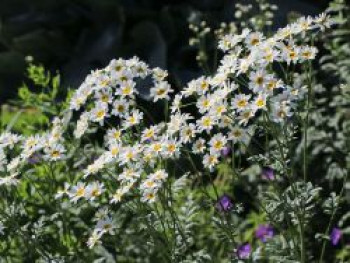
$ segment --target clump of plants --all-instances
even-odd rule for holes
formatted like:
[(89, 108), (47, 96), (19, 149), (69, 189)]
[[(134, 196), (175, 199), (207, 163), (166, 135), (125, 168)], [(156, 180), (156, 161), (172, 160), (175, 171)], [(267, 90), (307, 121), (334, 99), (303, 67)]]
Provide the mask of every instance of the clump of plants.
[[(158, 68), (151, 68), (138, 58), (112, 60), (105, 68), (92, 71), (78, 89), (68, 93), (65, 101), (58, 99), (59, 76), (53, 76), (40, 66), (30, 63), (28, 72), (31, 80), (41, 90), (34, 92), (24, 86), (19, 90), (20, 102), (27, 109), (34, 109), (43, 120), (39, 123), (25, 122), (32, 127), (27, 133), (13, 132), (14, 125), (4, 126), (0, 139), (0, 222), (0, 256), (9, 261), (114, 262), (322, 262), (349, 260), (349, 247), (345, 243), (349, 218), (348, 202), (345, 198), (349, 161), (349, 112), (345, 106), (349, 104), (349, 84), (341, 74), (335, 76), (335, 86), (339, 86), (334, 116), (338, 116), (337, 122), (322, 133), (322, 128), (333, 115), (324, 120), (317, 118), (323, 106), (322, 70), (329, 72), (316, 44), (334, 28), (343, 26), (325, 13), (315, 17), (302, 17), (272, 34), (266, 34), (246, 27), (239, 31), (216, 31), (219, 38), (217, 48), (220, 59), (214, 73), (201, 76), (191, 81), (177, 93), (167, 79), (168, 71)], [(270, 24), (272, 8), (267, 5), (267, 13), (252, 20), (256, 30)], [(334, 134), (337, 143), (320, 148), (329, 131)], [(206, 60), (199, 56), (198, 60), (205, 66)], [(340, 9), (331, 11), (340, 14)]]

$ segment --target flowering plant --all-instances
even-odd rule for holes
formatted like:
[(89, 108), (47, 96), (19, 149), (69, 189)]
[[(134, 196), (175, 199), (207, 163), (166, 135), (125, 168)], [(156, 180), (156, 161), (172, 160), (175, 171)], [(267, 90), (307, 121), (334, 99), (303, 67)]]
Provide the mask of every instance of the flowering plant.
[[(330, 209), (331, 218), (324, 234), (319, 234), (321, 251), (313, 251), (307, 242), (317, 233), (308, 229), (320, 206), (322, 188), (311, 182), (308, 152), (308, 132), (315, 85), (313, 60), (317, 58), (318, 50), (313, 44), (318, 34), (322, 34), (333, 25), (329, 15), (323, 14), (316, 17), (301, 18), (270, 36), (247, 28), (240, 33), (223, 34), (217, 45), (223, 54), (216, 72), (191, 81), (177, 93), (167, 80), (168, 72), (159, 68), (152, 68), (137, 58), (112, 60), (105, 68), (92, 71), (77, 90), (69, 94), (67, 102), (62, 102), (62, 108), (51, 109), (46, 100), (55, 100), (58, 80), (41, 72), (41, 78), (35, 78), (38, 85), (45, 86), (52, 84), (52, 92), (41, 100), (34, 100), (40, 96), (22, 91), (22, 99), (30, 103), (42, 103), (42, 112), (53, 119), (42, 131), (26, 136), (6, 131), (0, 135), (0, 184), (5, 190), (0, 234), (13, 229), (34, 248), (33, 258), (39, 257), (44, 260), (77, 260), (75, 252), (79, 251), (83, 258), (89, 258), (89, 253), (100, 254), (103, 261), (110, 256), (121, 262), (136, 258), (142, 262), (156, 260), (160, 262), (219, 262), (249, 260), (254, 261), (265, 260), (280, 262), (307, 262), (319, 255), (319, 262), (323, 261), (328, 233), (344, 190), (343, 185), (339, 196), (333, 195), (324, 205)], [(23, 226), (21, 222), (10, 223), (19, 213), (17, 209), (22, 197), (18, 190), (26, 191), (49, 212), (48, 204), (54, 204), (50, 216), (37, 214), (39, 226), (48, 225), (51, 219), (61, 223), (46, 231), (61, 230), (53, 236), (62, 246), (62, 250), (50, 251), (45, 246), (45, 234), (30, 232), (31, 225)], [(259, 215), (249, 214), (251, 223), (242, 223), (246, 205), (234, 196), (234, 188), (247, 182), (247, 172), (255, 173), (246, 168), (248, 162), (260, 167), (260, 177), (252, 180), (261, 184), (258, 188), (250, 188), (254, 193), (254, 204)], [(162, 110), (155, 115), (142, 105), (140, 96), (146, 86), (148, 92), (141, 97)], [(333, 228), (330, 238), (333, 245), (338, 245), (342, 237), (340, 228)], [(72, 237), (72, 232), (89, 232), (82, 241)], [(212, 236), (207, 239), (198, 231), (204, 224)], [(293, 158), (301, 139), (301, 159)], [(132, 236), (139, 248), (129, 245), (128, 235)], [(8, 247), (12, 247), (11, 240), (4, 245), (4, 256)], [(85, 253), (82, 243), (94, 251)], [(74, 217), (87, 212), (85, 219)], [(211, 248), (208, 239), (216, 243)], [(305, 40), (307, 36), (311, 38), (310, 44)], [(46, 195), (43, 190), (52, 194)]]

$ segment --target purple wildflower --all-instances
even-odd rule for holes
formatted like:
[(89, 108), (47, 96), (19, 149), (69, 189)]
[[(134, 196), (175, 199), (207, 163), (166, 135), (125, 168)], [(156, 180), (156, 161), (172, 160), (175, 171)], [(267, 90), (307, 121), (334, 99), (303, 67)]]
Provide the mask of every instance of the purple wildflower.
[(238, 246), (237, 251), (237, 255), (239, 259), (245, 259), (249, 258), (250, 254), (252, 249), (250, 244), (248, 243), (244, 243), (246, 244), (242, 244)]
[(266, 242), (267, 240), (268, 239), (273, 237), (274, 235), (274, 229), (268, 224), (263, 224), (259, 225), (255, 232), (255, 234), (256, 238), (260, 239), (262, 242)]
[(224, 195), (220, 197), (216, 204), (216, 208), (221, 212), (226, 212), (230, 210), (233, 206), (232, 200), (231, 199), (228, 195), (224, 194)]
[(153, 141), (149, 138), (145, 139), (144, 143), (151, 143)]
[(225, 157), (227, 157), (231, 152), (231, 148), (226, 146), (227, 147), (224, 147), (221, 151), (221, 155)]
[(41, 154), (37, 153), (33, 153), (28, 159), (28, 163), (34, 165), (34, 164), (38, 164), (42, 159)]
[(334, 227), (332, 230), (331, 234), (330, 235), (331, 242), (335, 247), (338, 244), (342, 236), (342, 231), (338, 228)]
[(261, 175), (263, 179), (268, 180), (274, 180), (275, 178), (274, 169), (273, 169), (269, 167), (264, 167), (263, 166)]

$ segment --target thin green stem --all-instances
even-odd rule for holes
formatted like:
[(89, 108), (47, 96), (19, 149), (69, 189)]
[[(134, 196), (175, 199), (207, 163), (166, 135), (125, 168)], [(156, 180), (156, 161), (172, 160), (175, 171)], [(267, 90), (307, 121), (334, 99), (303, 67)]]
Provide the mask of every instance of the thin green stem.
[[(324, 233), (324, 237), (325, 236), (329, 233), (331, 225), (332, 225), (335, 215), (338, 209), (339, 205), (338, 205), (333, 209), (330, 220)], [(324, 254), (326, 246), (326, 244), (327, 240), (323, 240), (321, 252), (319, 260), (319, 263), (322, 263), (323, 261)], [(344, 176), (343, 184), (342, 188), (339, 194), (339, 199), (343, 195), (348, 176), (348, 174), (347, 172), (345, 178)]]

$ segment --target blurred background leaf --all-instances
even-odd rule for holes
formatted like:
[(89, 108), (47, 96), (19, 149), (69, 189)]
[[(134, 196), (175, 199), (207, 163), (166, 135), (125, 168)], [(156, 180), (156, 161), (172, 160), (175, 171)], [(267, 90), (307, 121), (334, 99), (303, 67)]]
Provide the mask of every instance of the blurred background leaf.
[[(151, 65), (169, 69), (172, 80), (179, 86), (202, 73), (196, 64), (196, 51), (187, 44), (190, 34), (188, 27), (188, 19), (195, 14), (201, 19), (209, 20), (209, 25), (233, 19), (234, 6), (237, 2), (248, 3), (253, 1), (245, 0), (240, 1), (230, 0), (172, 1), (162, 0), (102, 0), (98, 1), (88, 0), (34, 0), (30, 1), (18, 0), (1, 0), (0, 8), (0, 103), (14, 97), (17, 89), (21, 84), (25, 70), (25, 57), (30, 55), (49, 69), (53, 71), (59, 70), (62, 74), (63, 86), (75, 88), (79, 85), (90, 70), (106, 65), (111, 58), (121, 57), (126, 58), (136, 55)], [(329, 1), (314, 0), (274, 1), (281, 9), (277, 14), (277, 25), (285, 24), (288, 11), (294, 11), (305, 14), (315, 14), (321, 11)]]

